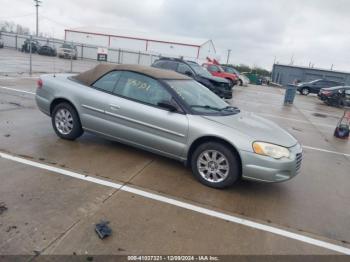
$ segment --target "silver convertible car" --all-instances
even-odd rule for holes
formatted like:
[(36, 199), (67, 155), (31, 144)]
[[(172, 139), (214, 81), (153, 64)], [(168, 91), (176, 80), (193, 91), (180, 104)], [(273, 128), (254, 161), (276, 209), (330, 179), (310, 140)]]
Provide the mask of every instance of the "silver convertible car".
[(213, 188), (224, 188), (232, 185), (241, 178), (264, 182), (281, 182), (291, 179), (299, 173), (302, 159), (302, 148), (295, 138), (277, 125), (252, 113), (242, 112), (237, 108), (231, 106), (200, 84), (186, 76), (170, 71), (135, 65), (117, 65), (101, 64), (90, 70), (79, 75), (65, 74), (51, 74), (40, 76), (36, 93), (36, 102), (41, 111), (51, 117), (53, 127), (57, 135), (64, 139), (74, 140), (87, 131), (133, 146), (181, 161), (192, 168), (193, 174), (202, 183)]

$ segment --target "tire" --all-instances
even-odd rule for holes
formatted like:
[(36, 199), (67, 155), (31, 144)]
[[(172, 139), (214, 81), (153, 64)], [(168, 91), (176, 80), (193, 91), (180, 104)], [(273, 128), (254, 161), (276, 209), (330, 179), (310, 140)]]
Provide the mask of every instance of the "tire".
[[(232, 149), (221, 143), (215, 142), (208, 142), (202, 144), (196, 148), (191, 158), (191, 166), (194, 177), (200, 182), (205, 185), (210, 187), (219, 189), (226, 188), (231, 186), (239, 180), (241, 176), (240, 167), (240, 162), (237, 155), (232, 152)], [(228, 169), (218, 169), (218, 165), (226, 168)], [(222, 175), (218, 176), (216, 172), (221, 172)]]
[(302, 88), (300, 92), (301, 94), (306, 96), (310, 94), (310, 92), (309, 88), (305, 87), (303, 88)]
[(234, 83), (233, 80), (232, 80), (228, 78), (225, 79), (229, 82), (229, 86), (232, 87), (234, 87)]
[(239, 81), (239, 86), (243, 86), (243, 82), (240, 78)]
[(59, 104), (54, 108), (51, 119), (52, 119), (52, 125), (55, 132), (60, 138), (68, 140), (75, 140), (83, 134), (83, 131), (78, 113), (72, 105), (66, 102), (64, 102)]

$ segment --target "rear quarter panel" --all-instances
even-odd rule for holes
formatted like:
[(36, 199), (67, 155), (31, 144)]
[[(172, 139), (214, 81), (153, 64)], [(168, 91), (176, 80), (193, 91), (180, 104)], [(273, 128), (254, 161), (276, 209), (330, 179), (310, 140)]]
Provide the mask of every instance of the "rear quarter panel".
[(56, 74), (58, 75), (51, 74), (43, 75), (40, 77), (43, 82), (42, 88), (37, 88), (36, 95), (36, 101), (38, 106), (40, 110), (44, 112), (45, 114), (50, 115), (50, 107), (53, 101), (59, 98), (67, 100), (72, 104), (73, 104), (79, 114), (81, 111), (79, 100), (79, 93), (83, 92), (87, 92), (90, 88), (70, 80), (67, 78), (74, 75), (72, 74)]

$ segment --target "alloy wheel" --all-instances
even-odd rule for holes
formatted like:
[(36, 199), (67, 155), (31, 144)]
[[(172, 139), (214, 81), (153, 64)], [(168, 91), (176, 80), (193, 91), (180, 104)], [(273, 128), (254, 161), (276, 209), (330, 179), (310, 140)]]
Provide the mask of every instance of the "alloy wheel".
[(202, 152), (198, 158), (197, 161), (197, 167), (198, 171), (203, 178), (207, 181), (211, 183), (219, 183), (225, 180), (227, 177), (229, 173), (229, 163), (227, 159), (223, 154), (218, 151), (214, 150), (207, 150), (203, 152)]
[(73, 118), (68, 109), (63, 108), (58, 110), (55, 116), (55, 125), (57, 129), (61, 134), (66, 135), (67, 135), (72, 131), (73, 127)]

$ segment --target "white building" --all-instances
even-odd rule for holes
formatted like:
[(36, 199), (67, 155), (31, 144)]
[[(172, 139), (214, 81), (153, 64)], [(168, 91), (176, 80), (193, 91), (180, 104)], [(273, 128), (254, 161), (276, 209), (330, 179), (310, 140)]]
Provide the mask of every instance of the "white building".
[(121, 49), (140, 52), (159, 54), (163, 56), (180, 57), (182, 56), (187, 59), (203, 60), (207, 57), (215, 57), (216, 52), (213, 40), (164, 35), (144, 32), (134, 32), (102, 28), (84, 27), (83, 28), (69, 29), (65, 29), (65, 40), (89, 45), (93, 45), (101, 47), (107, 47), (113, 49)]

